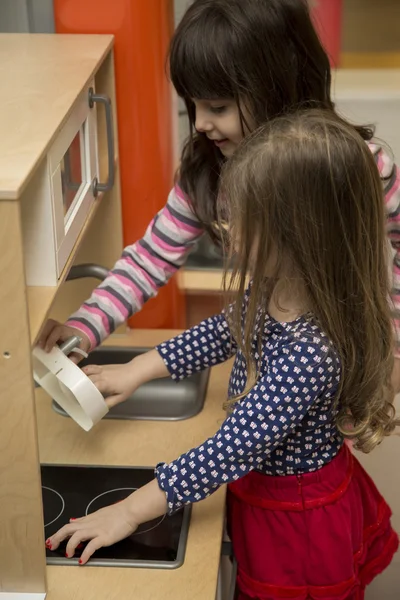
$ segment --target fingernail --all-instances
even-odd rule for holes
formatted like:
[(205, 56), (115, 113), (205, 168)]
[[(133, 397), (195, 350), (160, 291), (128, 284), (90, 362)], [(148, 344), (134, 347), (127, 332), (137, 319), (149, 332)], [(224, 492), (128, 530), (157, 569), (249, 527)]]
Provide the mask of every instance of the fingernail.
[(79, 549), (83, 548), (84, 544), (83, 543), (79, 543), (77, 547), (77, 549)]
[(75, 518), (70, 518), (70, 521), (74, 521), (77, 519)]
[(78, 559), (80, 560), (78, 561), (80, 565), (83, 564), (83, 563), (82, 559)]
[(46, 543), (46, 545), (50, 544), (50, 538), (48, 538), (45, 543)]
[(69, 558), (69, 557), (68, 553), (65, 553), (65, 557), (68, 558)]

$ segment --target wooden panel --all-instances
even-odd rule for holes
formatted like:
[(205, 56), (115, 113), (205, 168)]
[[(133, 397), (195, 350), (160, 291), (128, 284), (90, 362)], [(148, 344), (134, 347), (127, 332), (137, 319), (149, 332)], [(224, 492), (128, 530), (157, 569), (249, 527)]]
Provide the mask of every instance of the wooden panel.
[[(118, 144), (118, 133), (117, 106), (115, 84), (114, 52), (110, 51), (102, 65), (100, 67), (95, 77), (95, 88), (97, 94), (103, 94), (110, 98), (113, 113), (114, 133), (114, 146), (115, 144), (114, 159), (118, 162), (119, 151)], [(100, 179), (102, 182), (106, 179), (108, 171), (107, 162), (107, 136), (104, 105), (98, 103), (97, 108), (97, 130), (99, 154), (99, 159)]]
[(0, 130), (2, 134), (2, 151), (0, 165), (0, 198), (18, 198), (27, 184), (31, 175), (60, 128), (79, 93), (93, 76), (98, 65), (110, 50), (113, 42), (112, 36), (108, 35), (91, 36), (85, 35), (48, 35), (42, 34), (28, 35), (20, 34), (14, 35), (0, 34), (0, 79), (2, 83), (2, 109), (0, 113)]
[(0, 202), (0, 279), (3, 283), (0, 287), (0, 420), (1, 425), (0, 446), (0, 590), (10, 592), (44, 592), (46, 584), (45, 577), (45, 558), (44, 533), (34, 395), (31, 361), (27, 305), (25, 287), (19, 207), (19, 203), (4, 200)]
[(224, 303), (222, 294), (201, 294), (197, 295), (188, 295), (186, 301), (186, 310), (187, 320), (186, 327), (188, 328), (198, 324), (205, 319), (216, 314), (220, 313), (223, 307)]
[(178, 272), (178, 284), (180, 289), (188, 294), (203, 294), (201, 293), (209, 294), (214, 293), (218, 294), (221, 293), (223, 285), (223, 272), (221, 271), (192, 270), (183, 268)]
[(342, 38), (342, 52), (394, 52), (400, 50), (400, 2), (396, 0), (344, 0), (343, 4), (344, 8)]

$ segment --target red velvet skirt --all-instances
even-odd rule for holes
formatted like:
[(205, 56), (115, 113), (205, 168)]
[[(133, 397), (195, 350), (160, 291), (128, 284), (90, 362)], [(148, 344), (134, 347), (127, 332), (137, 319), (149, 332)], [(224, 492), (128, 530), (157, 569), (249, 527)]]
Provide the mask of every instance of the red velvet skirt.
[(345, 445), (335, 459), (319, 471), (299, 476), (272, 477), (253, 472), (228, 486), (228, 528), (238, 566), (238, 600), (276, 600), (284, 598), (294, 600), (363, 600), (366, 585), (389, 565), (400, 541), (390, 525), (391, 511), (369, 476)]

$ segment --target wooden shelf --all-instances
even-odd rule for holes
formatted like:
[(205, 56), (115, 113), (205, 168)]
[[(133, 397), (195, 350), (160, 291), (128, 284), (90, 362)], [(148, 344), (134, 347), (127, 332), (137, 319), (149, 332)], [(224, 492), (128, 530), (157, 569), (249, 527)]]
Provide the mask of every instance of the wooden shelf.
[(207, 271), (203, 270), (192, 270), (182, 269), (178, 275), (178, 285), (181, 290), (188, 294), (214, 294), (222, 293), (223, 289), (222, 285), (223, 283), (223, 270), (211, 270)]

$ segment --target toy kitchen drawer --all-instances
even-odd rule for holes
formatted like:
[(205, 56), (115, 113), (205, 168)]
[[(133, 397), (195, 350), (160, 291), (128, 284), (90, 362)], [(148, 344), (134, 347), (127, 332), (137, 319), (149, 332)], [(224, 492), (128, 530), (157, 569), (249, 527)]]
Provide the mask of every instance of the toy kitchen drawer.
[[(57, 283), (88, 216), (99, 194), (111, 188), (114, 182), (114, 140), (111, 104), (108, 96), (95, 94), (93, 81), (82, 92), (75, 102), (69, 114), (54, 140), (22, 197), (21, 214), (25, 261), (26, 283), (31, 286), (55, 286)], [(108, 179), (106, 183), (99, 183), (99, 173), (97, 103), (103, 104), (106, 122), (108, 161)]]

